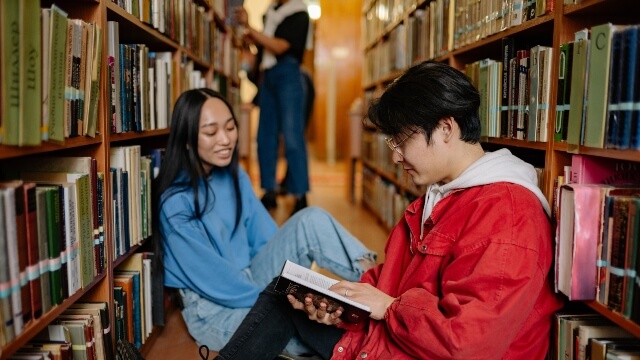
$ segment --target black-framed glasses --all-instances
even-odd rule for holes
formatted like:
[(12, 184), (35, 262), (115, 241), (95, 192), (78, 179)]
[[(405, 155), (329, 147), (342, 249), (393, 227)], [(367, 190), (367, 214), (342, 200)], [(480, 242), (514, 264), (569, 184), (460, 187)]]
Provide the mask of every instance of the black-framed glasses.
[(404, 157), (404, 155), (401, 151), (400, 146), (408, 139), (420, 129), (415, 129), (407, 136), (402, 140), (396, 144), (393, 139), (392, 137), (386, 138), (385, 137), (385, 141), (389, 148), (393, 151), (395, 151), (400, 155)]

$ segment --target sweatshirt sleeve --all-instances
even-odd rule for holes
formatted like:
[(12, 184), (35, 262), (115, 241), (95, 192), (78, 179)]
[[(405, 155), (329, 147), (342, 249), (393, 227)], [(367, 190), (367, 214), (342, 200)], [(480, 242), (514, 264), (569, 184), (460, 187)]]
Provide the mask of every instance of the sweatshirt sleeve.
[[(213, 302), (233, 308), (252, 306), (262, 288), (254, 283), (245, 270), (245, 266), (238, 261), (230, 251), (235, 248), (219, 245), (226, 240), (221, 231), (215, 232), (206, 229), (202, 221), (194, 217), (188, 196), (176, 195), (166, 200), (161, 210), (160, 223), (164, 235), (165, 285), (180, 288), (187, 287)], [(217, 228), (215, 225), (208, 228)]]
[(250, 257), (253, 258), (258, 252), (274, 235), (277, 231), (277, 225), (269, 213), (255, 194), (248, 175), (244, 170), (240, 170), (240, 185), (243, 198), (243, 213), (249, 215), (243, 216), (243, 222), (244, 220), (251, 251)]

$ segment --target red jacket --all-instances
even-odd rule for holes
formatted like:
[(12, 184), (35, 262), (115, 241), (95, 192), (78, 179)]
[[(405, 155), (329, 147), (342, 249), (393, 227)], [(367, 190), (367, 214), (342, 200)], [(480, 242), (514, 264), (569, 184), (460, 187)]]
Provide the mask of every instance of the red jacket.
[(437, 203), (425, 224), (424, 239), (419, 239), (424, 196), (413, 202), (406, 210), (404, 216), (391, 232), (385, 251), (385, 263), (367, 272), (362, 280), (397, 298), (388, 309), (383, 321), (370, 320), (358, 328), (343, 326), (348, 330), (335, 347), (332, 359), (544, 359), (549, 343), (552, 314), (563, 305), (552, 289), (550, 272), (553, 256), (553, 239), (549, 221), (538, 198), (524, 187), (504, 182), (454, 191)]

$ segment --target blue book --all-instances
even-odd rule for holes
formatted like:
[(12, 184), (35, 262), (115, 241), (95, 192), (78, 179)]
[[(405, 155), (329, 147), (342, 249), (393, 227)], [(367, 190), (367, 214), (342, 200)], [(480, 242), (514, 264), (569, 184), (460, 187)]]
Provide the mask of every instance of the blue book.
[(120, 214), (121, 208), (119, 204), (120, 182), (118, 169), (114, 168), (110, 168), (111, 180), (112, 188), (113, 210), (113, 224), (114, 255), (114, 259), (116, 259), (121, 255), (120, 238), (121, 234), (120, 229)]
[(142, 332), (141, 303), (140, 294), (141, 296), (140, 287), (140, 275), (138, 271), (128, 270), (123, 270), (117, 269), (115, 272), (116, 275), (123, 275), (132, 277), (133, 281), (133, 289), (132, 294), (128, 295), (132, 297), (133, 305), (133, 337), (135, 346), (139, 349), (142, 345)]
[(621, 84), (622, 82), (622, 73), (621, 62), (616, 59), (620, 59), (622, 50), (622, 31), (618, 31), (613, 33), (611, 49), (611, 59), (615, 59), (611, 63), (609, 89), (609, 96), (607, 120), (607, 129), (605, 147), (608, 148), (616, 148), (618, 145), (618, 135), (620, 127), (620, 114), (619, 109)]
[[(618, 110), (619, 116), (619, 127), (617, 137), (617, 148), (622, 149), (629, 149), (631, 140), (631, 127), (633, 110), (634, 83), (637, 81), (636, 76), (636, 60), (638, 31), (638, 27), (632, 26), (622, 31), (620, 55), (618, 59), (621, 75)], [(611, 59), (615, 61), (616, 57)]]
[(630, 148), (637, 150), (640, 150), (640, 69), (637, 67), (640, 67), (640, 43), (640, 35), (637, 34), (635, 38), (636, 43), (632, 46), (636, 49), (635, 52), (636, 56), (633, 62), (635, 65), (634, 84), (633, 97), (632, 95), (633, 106), (631, 118), (630, 135)]
[(131, 236), (129, 224), (129, 217), (130, 207), (129, 200), (128, 177), (128, 171), (122, 170), (121, 174), (121, 187), (122, 205), (121, 207), (123, 223), (122, 225), (124, 237), (123, 242), (124, 248), (120, 249), (125, 253), (130, 250)]

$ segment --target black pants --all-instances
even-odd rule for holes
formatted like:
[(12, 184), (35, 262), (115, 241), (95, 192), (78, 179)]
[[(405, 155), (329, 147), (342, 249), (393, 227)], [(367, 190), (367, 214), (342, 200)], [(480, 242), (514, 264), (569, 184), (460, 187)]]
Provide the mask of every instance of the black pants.
[(330, 359), (334, 346), (344, 334), (344, 330), (331, 326), (318, 323), (309, 319), (303, 311), (294, 310), (285, 295), (273, 291), (277, 277), (261, 293), (258, 299), (230, 340), (220, 352), (216, 359), (230, 360), (235, 359), (245, 360), (249, 359), (256, 360), (262, 359), (269, 360), (273, 359), (282, 352), (291, 338), (296, 335), (299, 339), (325, 359)]

